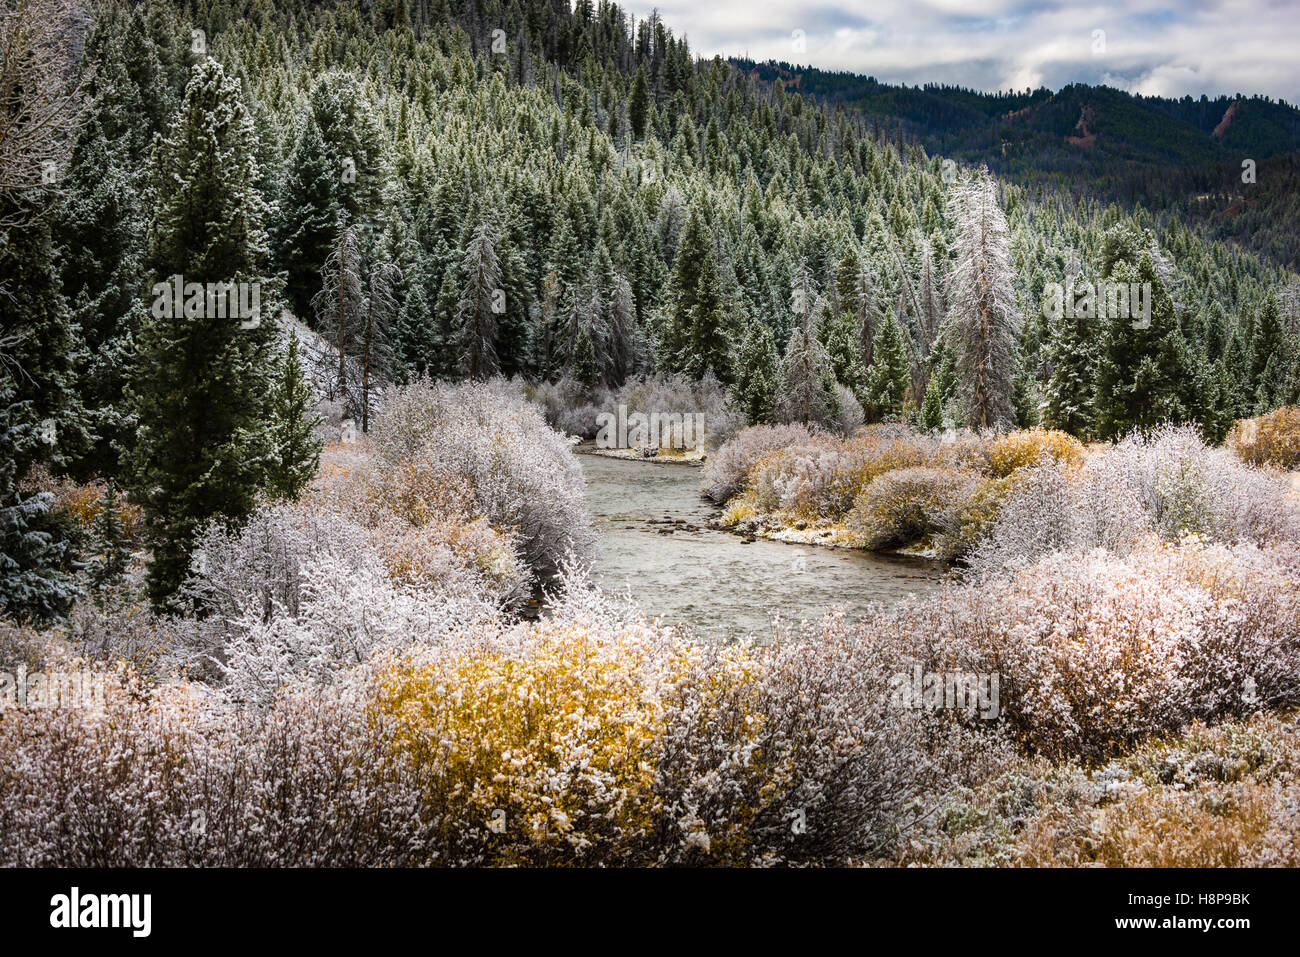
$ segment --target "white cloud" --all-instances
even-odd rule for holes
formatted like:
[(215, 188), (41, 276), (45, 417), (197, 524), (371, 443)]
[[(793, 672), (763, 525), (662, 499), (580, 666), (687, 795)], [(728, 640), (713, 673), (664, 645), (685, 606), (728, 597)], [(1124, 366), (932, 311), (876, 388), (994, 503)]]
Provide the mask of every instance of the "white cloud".
[[(1230, 93), (1265, 94), (1300, 103), (1300, 12), (1294, 0), (1147, 0), (1069, 3), (1058, 0), (870, 0), (844, 0), (797, 6), (785, 0), (664, 0), (656, 3), (633, 0), (625, 6), (640, 19), (657, 6), (666, 25), (678, 35), (687, 35), (696, 54), (774, 59), (872, 75), (884, 81), (909, 83), (942, 82), (986, 90), (1103, 82), (1131, 91), (1172, 96)], [(1105, 53), (1094, 54), (1093, 30), (1105, 30)], [(797, 29), (805, 32), (805, 52), (797, 53), (790, 34)]]

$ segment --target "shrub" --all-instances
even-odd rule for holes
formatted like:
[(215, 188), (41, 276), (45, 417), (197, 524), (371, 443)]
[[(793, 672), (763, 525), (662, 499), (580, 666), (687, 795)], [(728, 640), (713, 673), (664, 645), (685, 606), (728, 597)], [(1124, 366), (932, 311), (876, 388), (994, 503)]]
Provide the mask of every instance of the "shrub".
[(1103, 548), (1124, 553), (1150, 531), (1171, 542), (1193, 532), (1218, 542), (1269, 543), (1300, 541), (1300, 508), (1287, 498), (1286, 485), (1264, 472), (1242, 463), (1226, 450), (1208, 447), (1194, 429), (1166, 427), (1147, 434), (1134, 434), (1113, 446), (1093, 453), (1076, 472), (1062, 471), (1054, 462), (1029, 471), (1006, 501), (996, 524), (975, 550), (970, 563), (979, 575), (994, 574), (1014, 561), (1031, 561), (1054, 550)]
[[(202, 614), (186, 623), (172, 652), (177, 665), (196, 677), (219, 685), (237, 700), (265, 702), (293, 679), (327, 680), (340, 669), (364, 663), (378, 648), (419, 640), (429, 642), (477, 621), (491, 620), (501, 608), (501, 596), (487, 587), (487, 576), (469, 559), (446, 549), (442, 577), (414, 582), (391, 574), (369, 531), (336, 513), (322, 513), (307, 503), (263, 506), (241, 529), (212, 525), (199, 540), (184, 593)], [(432, 576), (432, 563), (424, 555), (420, 573)], [(388, 549), (399, 549), (401, 538), (388, 537)]]
[(1298, 556), (1293, 546), (1261, 550), (1258, 546), (1208, 544), (1194, 538), (1173, 545), (1149, 538), (1123, 557), (1100, 549), (1084, 553), (1057, 552), (1031, 564), (1014, 566), (1008, 576), (953, 589), (938, 600), (901, 606), (889, 615), (889, 627), (928, 669), (1000, 673), (1003, 719), (1025, 751), (1054, 758), (1104, 759), (1152, 736), (1174, 731), (1194, 719), (1215, 720), (1250, 712), (1252, 700), (1276, 708), (1300, 703), (1300, 595), (1294, 587)]
[(950, 472), (936, 468), (919, 467), (894, 470), (879, 476), (861, 493), (847, 520), (848, 525), (871, 548), (895, 547), (921, 541), (945, 528), (943, 516), (953, 502), (969, 496), (979, 481), (978, 475), (967, 472)]
[(413, 467), (423, 485), (465, 488), (474, 514), (483, 516), (495, 529), (515, 536), (521, 558), (539, 579), (549, 578), (569, 555), (585, 561), (594, 538), (584, 503), (584, 483), (581, 469), (564, 437), (550, 429), (537, 411), (504, 382), (450, 385), (422, 380), (392, 391), (381, 408), (371, 440), (381, 468)]
[(988, 452), (991, 469), (996, 476), (1002, 477), (1022, 469), (1037, 467), (1049, 461), (1067, 468), (1077, 466), (1082, 463), (1084, 456), (1084, 446), (1078, 440), (1064, 432), (1053, 430), (1034, 429), (1007, 433), (994, 440)]
[(744, 489), (750, 469), (762, 457), (774, 451), (796, 445), (807, 445), (813, 443), (814, 435), (805, 425), (761, 425), (745, 428), (708, 458), (703, 469), (703, 487), (705, 494), (715, 502), (724, 503)]
[(1243, 461), (1256, 466), (1269, 466), (1283, 470), (1300, 470), (1300, 406), (1285, 406), (1256, 418), (1236, 421), (1227, 438), (1227, 446)]

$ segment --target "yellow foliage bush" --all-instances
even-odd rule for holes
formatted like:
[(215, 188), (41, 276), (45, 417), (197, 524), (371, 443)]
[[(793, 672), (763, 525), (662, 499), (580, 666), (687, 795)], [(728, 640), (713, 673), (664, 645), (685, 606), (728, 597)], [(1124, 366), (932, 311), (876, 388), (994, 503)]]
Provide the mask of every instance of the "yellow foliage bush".
[(1227, 438), (1227, 444), (1237, 456), (1247, 463), (1258, 466), (1268, 466), (1284, 470), (1300, 470), (1300, 406), (1285, 406), (1259, 417), (1236, 421)]
[(518, 654), (501, 648), (471, 647), (449, 657), (422, 661), (418, 657), (394, 663), (381, 677), (375, 706), (378, 718), (393, 722), (400, 763), (425, 783), (422, 813), (433, 815), (446, 845), (476, 844), (486, 849), (486, 864), (535, 864), (582, 863), (584, 852), (596, 842), (602, 855), (634, 858), (660, 813), (654, 787), (653, 744), (663, 712), (661, 697), (690, 670), (690, 654), (685, 644), (671, 657), (652, 656), (633, 633), (616, 642), (594, 640), (581, 626), (536, 630)]
[(995, 440), (989, 452), (989, 461), (994, 475), (1001, 477), (1022, 469), (1034, 467), (1047, 461), (1051, 461), (1070, 467), (1081, 464), (1085, 455), (1083, 443), (1064, 432), (1056, 430), (1033, 429), (1008, 433)]
[[(81, 528), (88, 530), (93, 528), (103, 509), (106, 485), (102, 480), (84, 484), (76, 484), (66, 480), (54, 480), (54, 508), (64, 512)], [(144, 513), (140, 507), (126, 500), (119, 491), (116, 506), (119, 520), (122, 526), (124, 536), (130, 541), (140, 541), (144, 529)]]

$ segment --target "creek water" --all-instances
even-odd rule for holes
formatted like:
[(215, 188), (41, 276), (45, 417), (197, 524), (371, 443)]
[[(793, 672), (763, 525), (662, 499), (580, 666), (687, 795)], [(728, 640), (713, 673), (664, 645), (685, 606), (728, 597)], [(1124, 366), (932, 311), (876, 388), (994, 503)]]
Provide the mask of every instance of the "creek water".
[(946, 572), (937, 563), (847, 549), (790, 544), (757, 539), (746, 545), (738, 535), (714, 528), (721, 511), (700, 494), (701, 469), (687, 465), (622, 460), (591, 454), (579, 454), (586, 481), (587, 502), (597, 536), (593, 578), (603, 589), (620, 595), (628, 593), (644, 612), (671, 625), (684, 626), (699, 637), (720, 640), (770, 634), (774, 615), (785, 621), (815, 620), (837, 604), (854, 617), (876, 602), (890, 605), (913, 593), (923, 594), (937, 589)]

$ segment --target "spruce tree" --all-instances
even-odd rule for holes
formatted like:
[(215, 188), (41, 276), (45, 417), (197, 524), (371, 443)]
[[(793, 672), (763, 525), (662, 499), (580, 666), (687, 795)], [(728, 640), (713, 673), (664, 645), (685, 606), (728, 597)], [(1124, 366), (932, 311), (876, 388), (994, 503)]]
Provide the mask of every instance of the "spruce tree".
[(340, 174), (331, 166), (319, 128), (312, 113), (308, 112), (294, 149), (290, 156), (273, 231), (277, 265), (286, 272), (285, 295), (296, 316), (306, 319), (311, 316), (311, 301), (319, 288), (321, 266), (333, 250), (338, 228)]
[(322, 444), (315, 431), (322, 419), (315, 411), (315, 395), (305, 379), (299, 353), (297, 334), (291, 332), (288, 343), (282, 354), (270, 404), (272, 418), (271, 433), (271, 454), (267, 472), (266, 484), (268, 493), (274, 497), (295, 499), (314, 477), (318, 469)]
[(736, 381), (734, 392), (737, 405), (744, 413), (749, 425), (768, 423), (774, 420), (779, 370), (775, 342), (770, 328), (760, 320), (751, 323), (736, 359)]
[(875, 359), (866, 376), (866, 394), (868, 402), (868, 412), (873, 421), (896, 421), (902, 416), (911, 382), (909, 353), (905, 333), (893, 312), (889, 312), (875, 339)]
[(91, 564), (89, 576), (92, 587), (101, 602), (105, 592), (121, 584), (131, 557), (121, 517), (121, 502), (115, 482), (110, 480), (107, 484), (99, 511), (94, 520), (93, 533), (98, 556)]
[(149, 268), (157, 285), (132, 372), (131, 402), (140, 425), (131, 465), (132, 497), (144, 508), (152, 554), (148, 584), (149, 596), (157, 608), (166, 605), (187, 574), (190, 552), (200, 528), (213, 519), (238, 521), (249, 514), (265, 478), (269, 446), (267, 399), (270, 389), (272, 324), (228, 308), (235, 295), (197, 296), (174, 302), (174, 276), (203, 290), (229, 290), (244, 282), (262, 290), (261, 310), (274, 315), (263, 273), (268, 250), (262, 227), (267, 206), (255, 187), (258, 177), (252, 121), (242, 102), (239, 83), (212, 59), (196, 67), (168, 136), (156, 149), (152, 176), (156, 205), (149, 231)]
[(495, 237), (489, 224), (484, 222), (479, 225), (466, 248), (462, 266), (465, 281), (457, 305), (457, 313), (462, 373), (473, 379), (487, 378), (498, 369), (497, 341), (498, 323), (497, 318), (502, 278), (500, 261), (495, 249)]

